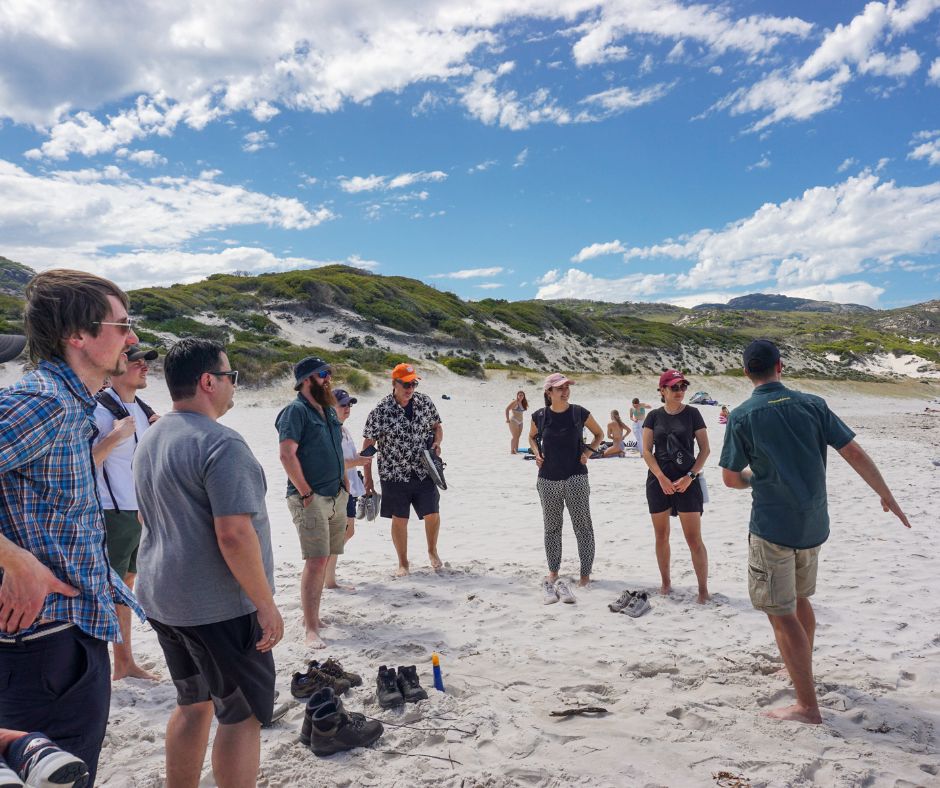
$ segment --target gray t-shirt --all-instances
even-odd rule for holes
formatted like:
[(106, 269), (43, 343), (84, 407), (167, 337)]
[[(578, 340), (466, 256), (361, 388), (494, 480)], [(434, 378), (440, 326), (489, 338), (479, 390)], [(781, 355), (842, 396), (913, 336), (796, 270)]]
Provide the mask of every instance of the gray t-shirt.
[(203, 415), (172, 410), (152, 426), (141, 439), (134, 459), (134, 477), (139, 508), (144, 524), (138, 559), (137, 597), (149, 617), (174, 626), (197, 626), (235, 618), (256, 610), (227, 566), (219, 548), (214, 527), (214, 517), (249, 513), (259, 540), (266, 577), (273, 593), (273, 558), (269, 522), (265, 504), (266, 480), (261, 466), (240, 434)]

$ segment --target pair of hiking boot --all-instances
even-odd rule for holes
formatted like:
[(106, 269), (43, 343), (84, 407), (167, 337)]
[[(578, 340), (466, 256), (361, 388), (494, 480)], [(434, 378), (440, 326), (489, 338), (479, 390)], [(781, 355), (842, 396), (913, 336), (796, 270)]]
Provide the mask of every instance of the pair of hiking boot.
[(348, 712), (331, 687), (326, 686), (318, 690), (310, 696), (307, 702), (300, 737), (300, 741), (318, 756), (322, 757), (360, 747), (367, 747), (376, 741), (384, 732), (384, 728), (380, 721), (370, 720), (360, 713)]
[(304, 699), (309, 697), (319, 690), (328, 687), (337, 695), (344, 695), (351, 687), (360, 686), (363, 682), (361, 676), (343, 669), (342, 665), (336, 659), (330, 658), (321, 663), (316, 660), (311, 660), (305, 673), (295, 672), (291, 684), (291, 694), (298, 699)]
[(377, 698), (380, 706), (386, 709), (393, 708), (407, 703), (414, 703), (428, 698), (427, 693), (421, 686), (415, 665), (396, 668), (383, 666), (379, 668), (377, 679)]
[(609, 604), (608, 606), (611, 612), (622, 613), (631, 617), (638, 618), (650, 610), (651, 606), (648, 600), (648, 593), (644, 591), (638, 591), (636, 592), (625, 589), (615, 602)]

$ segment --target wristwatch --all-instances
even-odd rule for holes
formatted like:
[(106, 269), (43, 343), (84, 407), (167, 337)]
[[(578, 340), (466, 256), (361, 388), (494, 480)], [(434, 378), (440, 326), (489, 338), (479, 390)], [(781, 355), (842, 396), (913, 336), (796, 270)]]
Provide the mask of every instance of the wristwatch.
[(693, 480), (697, 479), (699, 475), (700, 474), (691, 471), (689, 472), (688, 472), (687, 476)]

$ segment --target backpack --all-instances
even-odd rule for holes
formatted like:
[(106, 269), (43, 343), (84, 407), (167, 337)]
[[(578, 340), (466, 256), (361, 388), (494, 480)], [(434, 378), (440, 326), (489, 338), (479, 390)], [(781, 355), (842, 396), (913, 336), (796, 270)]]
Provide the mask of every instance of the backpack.
[[(96, 402), (102, 405), (116, 420), (129, 417), (130, 413), (114, 397), (107, 393), (107, 389), (102, 389), (95, 396)], [(117, 504), (104, 463), (103, 462), (100, 469), (116, 512), (121, 512)], [(156, 413), (152, 408), (139, 398), (135, 397), (135, 402), (141, 409), (148, 420)], [(135, 430), (134, 438), (136, 443), (139, 441)]]
[[(535, 411), (532, 416), (533, 421), (536, 425), (537, 429), (537, 434), (535, 439), (540, 454), (544, 457), (542, 445), (542, 437), (545, 425), (551, 423), (551, 419), (546, 420), (546, 415), (551, 413), (550, 408), (544, 407)], [(583, 417), (583, 409), (579, 406), (572, 405), (573, 411), (572, 410), (573, 425), (577, 435), (582, 435), (584, 426)]]

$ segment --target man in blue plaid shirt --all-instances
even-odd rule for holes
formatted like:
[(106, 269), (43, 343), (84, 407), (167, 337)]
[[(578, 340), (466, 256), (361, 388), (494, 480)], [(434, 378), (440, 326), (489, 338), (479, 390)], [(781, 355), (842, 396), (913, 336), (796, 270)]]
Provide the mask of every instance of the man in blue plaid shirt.
[(129, 320), (127, 295), (110, 281), (80, 271), (52, 270), (38, 274), (26, 288), (25, 324), (29, 355), (39, 366), (0, 394), (0, 680), (0, 727), (41, 732), (88, 763), (93, 782), (108, 717), (110, 698), (110, 665), (107, 642), (121, 639), (115, 605), (126, 604), (144, 617), (132, 595), (108, 564), (102, 514), (96, 490), (91, 444), (96, 434), (93, 397), (108, 376), (126, 370), (126, 349), (138, 341)]

